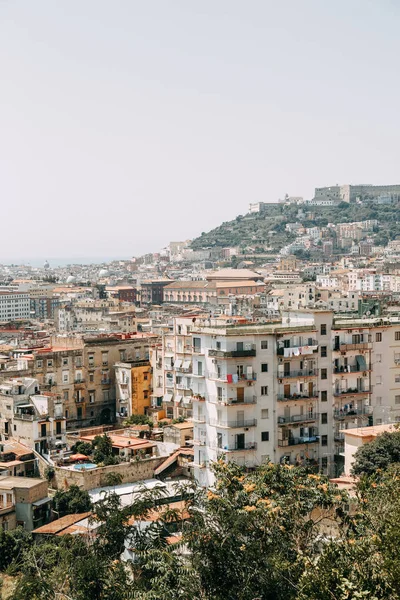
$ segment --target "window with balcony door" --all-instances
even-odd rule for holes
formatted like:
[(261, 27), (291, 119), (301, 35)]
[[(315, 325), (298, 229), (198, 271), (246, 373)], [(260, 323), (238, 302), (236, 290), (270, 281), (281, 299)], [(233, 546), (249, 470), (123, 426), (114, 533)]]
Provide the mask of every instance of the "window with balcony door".
[(69, 397), (69, 392), (68, 390), (64, 390), (63, 393), (63, 399), (67, 401), (68, 401)]
[(61, 421), (56, 421), (56, 435), (60, 435), (62, 433), (62, 429), (61, 425), (62, 427)]
[(41, 437), (46, 437), (46, 424), (41, 424)]

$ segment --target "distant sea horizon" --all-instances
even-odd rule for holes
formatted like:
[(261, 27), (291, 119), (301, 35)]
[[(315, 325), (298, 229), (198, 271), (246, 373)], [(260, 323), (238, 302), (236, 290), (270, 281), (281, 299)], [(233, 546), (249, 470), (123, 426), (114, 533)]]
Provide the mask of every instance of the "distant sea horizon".
[(82, 256), (78, 257), (70, 256), (72, 257), (38, 257), (0, 258), (0, 264), (8, 266), (12, 265), (22, 265), (34, 267), (42, 267), (46, 261), (49, 262), (50, 268), (65, 267), (68, 265), (80, 265), (99, 264), (108, 263), (117, 260), (128, 260), (129, 258), (119, 256), (109, 257), (86, 257)]

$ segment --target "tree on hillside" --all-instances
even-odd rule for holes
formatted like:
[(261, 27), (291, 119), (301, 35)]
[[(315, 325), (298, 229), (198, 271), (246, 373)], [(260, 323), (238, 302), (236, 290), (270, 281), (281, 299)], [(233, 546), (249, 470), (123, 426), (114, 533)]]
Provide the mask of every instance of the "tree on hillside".
[(79, 441), (73, 445), (71, 449), (74, 453), (81, 454), (88, 456), (90, 456), (93, 452), (93, 446), (89, 442)]
[(366, 475), (368, 476), (376, 474), (377, 470), (384, 470), (388, 468), (391, 463), (400, 463), (400, 431), (394, 432), (386, 432), (378, 436), (372, 442), (365, 444), (358, 449), (355, 454), (352, 470), (352, 475)]
[(86, 512), (92, 510), (92, 505), (89, 494), (86, 490), (82, 490), (76, 485), (71, 485), (68, 490), (64, 491), (60, 490), (55, 493), (53, 500), (53, 506), (56, 513), (61, 517), (65, 515)]

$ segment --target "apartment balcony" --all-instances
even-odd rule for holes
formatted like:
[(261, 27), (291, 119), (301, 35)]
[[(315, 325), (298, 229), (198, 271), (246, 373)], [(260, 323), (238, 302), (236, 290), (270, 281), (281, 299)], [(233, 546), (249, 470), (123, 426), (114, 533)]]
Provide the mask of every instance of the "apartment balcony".
[(167, 364), (167, 362), (164, 367), (166, 371), (172, 371), (174, 368), (175, 367), (171, 364)]
[(75, 403), (80, 404), (84, 402), (85, 400), (86, 399), (82, 396), (78, 397), (80, 398), (76, 397), (74, 398), (75, 402)]
[(238, 375), (237, 373), (231, 374), (219, 374), (215, 372), (209, 374), (209, 379), (214, 380), (220, 381), (224, 383), (228, 383), (233, 385), (240, 384), (246, 382), (251, 382), (251, 384), (256, 381), (257, 377), (255, 373)]
[(251, 419), (249, 420), (236, 420), (230, 421), (214, 420), (210, 420), (210, 425), (221, 428), (246, 428), (255, 427), (257, 424), (257, 419)]
[(339, 442), (344, 442), (345, 438), (345, 436), (343, 432), (336, 432), (334, 435), (334, 441)]
[(74, 380), (74, 384), (81, 384), (85, 383), (85, 379), (83, 378), (78, 379), (80, 378)]
[(277, 394), (277, 401), (285, 402), (290, 401), (305, 401), (316, 400), (318, 399), (318, 395), (316, 392), (311, 395), (309, 394), (304, 395), (296, 394), (289, 395), (281, 394)]
[(337, 352), (345, 352), (355, 350), (371, 350), (372, 348), (372, 343), (368, 342), (346, 343), (342, 343), (343, 342), (334, 345), (333, 350)]
[(301, 369), (301, 370), (279, 371), (278, 369), (277, 377), (280, 379), (288, 378), (311, 377), (317, 377), (318, 375), (318, 370), (316, 369)]
[(204, 437), (203, 439), (199, 439), (193, 440), (193, 445), (198, 446), (205, 446), (207, 445), (206, 440)]
[(301, 445), (319, 443), (319, 436), (311, 436), (309, 437), (293, 437), (283, 440), (278, 440), (278, 447), (285, 447)]
[(312, 422), (315, 422), (319, 417), (318, 413), (305, 413), (307, 414), (300, 415), (286, 416), (288, 417), (282, 416), (278, 416), (278, 425), (294, 424), (292, 425), (301, 424)]
[(359, 367), (354, 365), (354, 366), (341, 367), (337, 368), (337, 366), (334, 370), (334, 373), (344, 375), (353, 373), (357, 373), (368, 372), (371, 370), (370, 366), (366, 365), (366, 368), (363, 369)]
[(109, 378), (103, 378), (101, 381), (101, 385), (109, 385), (111, 383), (111, 379)]
[(242, 406), (248, 404), (253, 404), (257, 403), (257, 396), (253, 395), (253, 396), (244, 397), (243, 399), (239, 399), (235, 397), (229, 397), (209, 396), (208, 401), (214, 404), (225, 406)]
[(177, 385), (176, 383), (176, 388), (180, 390), (190, 391), (192, 389), (191, 387), (191, 383), (178, 383)]
[(221, 447), (217, 445), (216, 444), (211, 446), (213, 448), (222, 452), (238, 452), (243, 451), (256, 450), (257, 448), (257, 443), (255, 442), (246, 442), (242, 444), (241, 443), (237, 444), (237, 443), (226, 444)]
[(206, 423), (206, 415), (196, 415), (192, 417), (192, 419), (193, 423), (204, 424)]
[(370, 389), (349, 388), (345, 390), (339, 389), (335, 390), (333, 394), (335, 397), (356, 396), (363, 396), (367, 395), (371, 393)]
[(192, 402), (196, 401), (197, 402), (205, 402), (205, 396), (199, 394), (195, 394), (191, 396), (191, 398)]
[(208, 356), (218, 358), (224, 359), (233, 358), (237, 358), (256, 357), (256, 345), (249, 345), (244, 349), (238, 349), (230, 351), (217, 349), (208, 349)]
[(318, 351), (318, 340), (310, 339), (308, 344), (300, 345), (280, 346), (278, 343), (277, 352), (277, 356), (282, 356), (286, 358), (298, 358), (299, 356), (310, 355)]
[(19, 413), (15, 413), (13, 417), (14, 419), (26, 421), (33, 421), (37, 418), (36, 417), (35, 415)]
[(372, 414), (372, 407), (365, 407), (357, 409), (334, 409), (334, 418), (338, 420), (344, 420), (348, 419), (350, 420), (355, 418), (359, 416), (368, 416)]
[(189, 353), (191, 353), (194, 355), (205, 355), (205, 351), (204, 349), (197, 346), (193, 346), (189, 348)]

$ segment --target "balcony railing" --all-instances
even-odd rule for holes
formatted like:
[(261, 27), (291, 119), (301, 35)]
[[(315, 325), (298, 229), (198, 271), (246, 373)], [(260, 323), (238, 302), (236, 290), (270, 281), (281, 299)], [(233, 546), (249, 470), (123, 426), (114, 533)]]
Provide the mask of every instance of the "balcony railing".
[[(318, 341), (313, 339), (306, 344), (285, 346), (279, 346), (278, 344), (277, 351), (277, 356), (285, 356), (285, 358), (297, 357), (309, 354), (312, 354), (317, 351), (316, 346), (318, 346)], [(288, 352), (288, 350), (292, 350), (292, 352)]]
[(208, 357), (223, 358), (235, 358), (256, 357), (256, 346), (251, 344), (251, 347), (240, 349), (232, 350), (208, 349)]
[(74, 383), (77, 384), (81, 384), (85, 383), (85, 379), (83, 378), (78, 378), (74, 380)]
[(319, 418), (317, 413), (307, 413), (302, 415), (295, 415), (284, 417), (286, 416), (278, 416), (278, 425), (293, 424), (297, 424), (315, 421)]
[(204, 355), (204, 349), (198, 346), (191, 346), (193, 347), (189, 347), (189, 352), (191, 352), (196, 355)]
[(239, 384), (248, 381), (252, 382), (256, 381), (257, 377), (255, 373), (249, 374), (244, 374), (238, 375), (237, 373), (233, 374), (220, 374), (216, 372), (212, 372), (209, 374), (209, 378), (221, 381), (225, 383), (235, 384)]
[(192, 417), (193, 422), (196, 423), (202, 424), (206, 423), (206, 416), (204, 415), (196, 415)]
[(336, 397), (340, 397), (348, 395), (363, 395), (370, 394), (372, 390), (368, 389), (349, 388), (345, 390), (339, 389), (335, 390), (333, 395)]
[(111, 382), (110, 378), (102, 378), (101, 380), (101, 384), (103, 385), (107, 385), (111, 383)]
[(345, 375), (349, 373), (353, 373), (366, 372), (370, 370), (370, 366), (366, 365), (365, 369), (359, 368), (361, 367), (356, 366), (338, 367), (340, 368), (335, 367), (334, 372), (336, 374), (341, 374)]
[(246, 442), (243, 444), (239, 444), (235, 443), (231, 444), (226, 444), (221, 447), (217, 445), (212, 445), (213, 448), (222, 452), (244, 451), (249, 450), (254, 450), (258, 447), (256, 442)]
[(301, 370), (279, 371), (279, 369), (277, 375), (280, 379), (284, 378), (305, 377), (315, 377), (319, 374), (317, 369), (302, 369)]
[(335, 409), (334, 412), (334, 418), (339, 420), (343, 420), (347, 418), (351, 418), (359, 416), (367, 416), (372, 414), (371, 407), (365, 407), (357, 409), (346, 409), (348, 410), (340, 409), (341, 410)]
[(309, 400), (313, 400), (318, 399), (318, 394), (314, 391), (311, 395), (309, 394), (304, 395), (296, 394), (288, 395), (282, 394), (278, 394), (277, 397), (277, 401), (296, 401)]
[(15, 413), (14, 415), (14, 419), (20, 420), (31, 421), (35, 420), (35, 415), (19, 413)]
[(234, 397), (228, 398), (230, 397), (209, 396), (208, 401), (214, 404), (225, 405), (223, 406), (235, 405), (235, 406), (239, 405), (241, 406), (245, 404), (255, 404), (257, 401), (257, 396), (253, 395), (253, 396), (244, 397), (243, 399), (239, 399)]
[(238, 420), (234, 421), (210, 420), (210, 425), (217, 427), (224, 428), (246, 428), (253, 427), (257, 425), (257, 419), (251, 419), (249, 420)]
[(281, 447), (293, 446), (298, 445), (314, 443), (318, 443), (319, 441), (319, 437), (317, 436), (312, 436), (308, 437), (296, 437), (290, 438), (283, 440), (278, 440), (278, 446)]
[(334, 351), (339, 351), (343, 352), (353, 350), (369, 350), (372, 348), (372, 344), (369, 342), (346, 343), (345, 343), (341, 342), (339, 344), (335, 343), (334, 346)]

